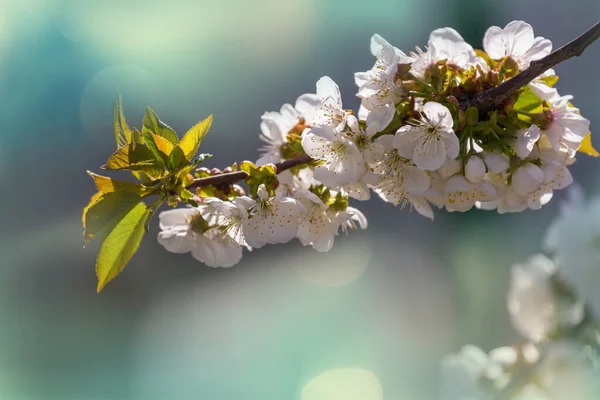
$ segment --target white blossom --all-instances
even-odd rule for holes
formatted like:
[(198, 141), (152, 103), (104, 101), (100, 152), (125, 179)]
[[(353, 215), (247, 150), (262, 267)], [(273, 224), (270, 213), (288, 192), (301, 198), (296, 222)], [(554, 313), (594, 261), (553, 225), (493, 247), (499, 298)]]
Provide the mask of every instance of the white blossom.
[(291, 104), (284, 104), (281, 108), (280, 112), (267, 112), (261, 117), (262, 121), (260, 125), (261, 133), (260, 138), (266, 144), (258, 150), (263, 153), (256, 163), (256, 165), (264, 165), (270, 163), (277, 163), (281, 161), (280, 152), (281, 146), (286, 143), (287, 134), (293, 129), (300, 119), (300, 115)]
[(600, 198), (595, 198), (586, 202), (582, 199), (582, 195), (572, 196), (571, 202), (567, 206), (563, 207), (560, 214), (551, 224), (545, 239), (545, 246), (547, 250), (552, 251), (559, 267), (560, 276), (573, 287), (578, 297), (584, 301), (590, 306), (595, 318), (600, 319), (600, 292), (597, 287), (600, 280)]
[(441, 364), (440, 398), (443, 400), (492, 400), (500, 388), (504, 386), (506, 382), (502, 379), (504, 371), (502, 365), (476, 346), (469, 345), (463, 347), (459, 353), (446, 356)]
[(517, 131), (517, 136), (515, 145), (515, 149), (517, 156), (524, 160), (531, 154), (533, 150), (535, 145), (540, 138), (541, 134), (539, 127), (536, 125), (532, 125), (528, 128)]
[(477, 184), (485, 176), (486, 172), (486, 167), (484, 162), (481, 157), (476, 155), (472, 155), (474, 156), (469, 157), (465, 166), (465, 176), (468, 181), (472, 183)]
[(158, 241), (169, 251), (176, 253), (184, 253), (191, 252), (193, 257), (211, 267), (229, 267), (238, 263), (242, 257), (242, 247), (227, 235), (223, 235), (217, 227), (208, 227), (198, 221), (204, 222), (201, 213), (202, 205), (198, 208), (182, 208), (162, 212), (159, 216), (159, 224), (161, 231), (158, 236)]
[(310, 245), (316, 250), (320, 252), (325, 252), (330, 250), (334, 242), (334, 237), (337, 231), (337, 225), (330, 218), (327, 212), (327, 206), (313, 193), (307, 190), (301, 190), (296, 192), (296, 197), (303, 206), (306, 211), (301, 215), (297, 235), (298, 238), (303, 245)]
[(369, 126), (376, 120), (380, 129), (385, 128), (392, 118), (395, 112), (395, 105), (399, 103), (405, 93), (401, 81), (396, 79), (399, 63), (408, 64), (414, 60), (407, 56), (403, 52), (389, 44), (385, 39), (378, 35), (374, 35), (371, 40), (371, 52), (376, 58), (376, 62), (372, 69), (366, 72), (360, 72), (355, 74), (355, 82), (359, 89), (357, 95), (362, 101), (360, 105), (371, 111), (370, 115), (370, 119), (365, 118)]
[(305, 131), (302, 136), (302, 145), (305, 152), (314, 159), (322, 161), (314, 168), (314, 176), (317, 180), (330, 187), (337, 187), (349, 183), (357, 181), (365, 170), (364, 161), (361, 152), (354, 142), (341, 133), (328, 126), (318, 126)]
[(247, 217), (243, 221), (243, 231), (247, 244), (254, 248), (259, 248), (267, 244), (285, 243), (296, 237), (299, 224), (299, 218), (304, 210), (301, 204), (294, 199), (289, 197), (270, 197), (264, 185), (261, 184), (258, 189), (258, 198), (255, 200), (245, 197), (237, 198), (238, 203), (243, 201), (247, 207), (248, 213)]
[(413, 160), (416, 166), (424, 170), (437, 170), (443, 165), (447, 158), (456, 158), (459, 153), (459, 140), (453, 130), (453, 120), (450, 111), (444, 106), (435, 102), (428, 102), (423, 106), (422, 117), (422, 121), (415, 121), (413, 125), (407, 125), (403, 126), (396, 132), (394, 140), (394, 146), (402, 157), (409, 158)]
[(417, 77), (422, 78), (427, 68), (439, 61), (445, 60), (449, 63), (454, 64), (463, 69), (467, 69), (471, 66), (479, 65), (484, 71), (487, 71), (487, 65), (483, 59), (477, 56), (472, 46), (468, 44), (456, 30), (447, 27), (434, 30), (430, 35), (429, 41), (425, 51), (418, 48), (416, 52), (409, 55), (416, 60), (411, 65), (410, 72)]
[(538, 342), (552, 334), (559, 328), (570, 327), (580, 322), (583, 317), (583, 309), (581, 304), (574, 304), (567, 299), (563, 298), (555, 291), (552, 279), (557, 270), (556, 266), (550, 259), (540, 254), (532, 257), (525, 264), (515, 264), (511, 270), (511, 283), (507, 298), (508, 309), (513, 326), (521, 335), (531, 341)]
[(496, 26), (490, 27), (486, 32), (483, 41), (484, 49), (490, 58), (498, 60), (506, 57), (510, 57), (518, 63), (520, 70), (527, 69), (532, 61), (538, 60), (549, 54), (552, 50), (552, 45), (551, 41), (542, 37), (534, 37), (533, 29), (530, 24), (520, 21), (512, 21), (503, 28)]
[(494, 186), (486, 180), (482, 180), (475, 184), (471, 183), (463, 176), (455, 175), (446, 182), (444, 188), (444, 192), (445, 206), (448, 211), (468, 211), (474, 206), (476, 202), (483, 202), (492, 201), (496, 196), (496, 192)]
[(317, 88), (316, 94), (305, 94), (299, 97), (296, 102), (296, 108), (303, 116), (306, 120), (306, 123), (311, 126), (327, 126), (339, 131), (345, 127), (346, 119), (351, 114), (344, 109), (342, 105), (342, 99), (338, 85), (330, 78), (326, 76), (319, 79), (316, 86)]
[(569, 105), (572, 96), (564, 96), (558, 98), (550, 104), (551, 119), (546, 132), (554, 149), (557, 151), (567, 153), (569, 157), (573, 157), (580, 146), (583, 139), (589, 131), (590, 121), (580, 115), (578, 109)]

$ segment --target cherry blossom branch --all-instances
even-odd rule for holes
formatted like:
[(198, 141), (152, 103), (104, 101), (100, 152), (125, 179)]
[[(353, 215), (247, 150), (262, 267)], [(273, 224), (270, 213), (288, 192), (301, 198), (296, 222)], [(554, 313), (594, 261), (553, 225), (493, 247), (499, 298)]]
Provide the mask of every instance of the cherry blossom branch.
[(585, 49), (600, 37), (600, 22), (597, 23), (579, 36), (541, 59), (531, 62), (529, 67), (511, 79), (504, 82), (497, 86), (469, 97), (464, 98), (460, 100), (460, 106), (463, 110), (471, 106), (478, 108), (481, 111), (488, 111), (499, 108), (506, 99), (549, 69), (570, 58), (581, 55)]
[[(195, 179), (193, 183), (187, 187), (188, 189), (214, 185), (233, 184), (246, 178), (247, 174), (243, 171), (238, 171), (234, 172), (224, 173), (204, 178)], [(305, 155), (294, 158), (275, 164), (278, 174), (293, 167), (313, 161), (311, 157), (307, 155)]]
[[(585, 49), (600, 37), (600, 21), (578, 37), (541, 59), (531, 62), (529, 68), (523, 71), (514, 77), (493, 88), (459, 100), (460, 108), (464, 110), (471, 106), (477, 108), (481, 111), (487, 111), (499, 108), (506, 99), (549, 69), (570, 58), (581, 55)], [(246, 178), (247, 174), (242, 171), (224, 173), (204, 178), (197, 179), (187, 188), (190, 189), (212, 185), (233, 184)], [(276, 164), (278, 174), (295, 166), (313, 161), (307, 154), (299, 157), (287, 160)]]

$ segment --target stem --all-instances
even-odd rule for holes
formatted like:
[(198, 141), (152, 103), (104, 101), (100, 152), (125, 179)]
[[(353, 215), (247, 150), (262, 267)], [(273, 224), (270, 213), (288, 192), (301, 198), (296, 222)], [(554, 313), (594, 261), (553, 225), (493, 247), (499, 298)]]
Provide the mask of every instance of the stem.
[[(464, 110), (471, 106), (478, 108), (481, 113), (499, 108), (505, 100), (547, 70), (568, 59), (576, 56), (580, 56), (587, 47), (600, 37), (600, 21), (578, 37), (541, 59), (531, 62), (529, 68), (510, 79), (495, 87), (468, 97), (460, 98), (459, 107)], [(230, 172), (195, 180), (187, 189), (191, 189), (211, 185), (232, 184), (246, 178), (247, 174), (242, 171)], [(284, 161), (276, 164), (278, 174), (295, 166), (313, 161), (307, 154), (299, 157)], [(427, 95), (423, 93), (412, 93), (416, 95)]]
[[(190, 189), (212, 185), (232, 184), (246, 178), (247, 174), (243, 171), (238, 171), (234, 172), (230, 172), (199, 179), (195, 179), (193, 183), (186, 188)], [(275, 164), (278, 174), (293, 167), (313, 161), (311, 157), (307, 155), (305, 155), (288, 160)]]
[(531, 62), (529, 68), (523, 71), (514, 77), (497, 86), (469, 97), (464, 98), (460, 100), (460, 108), (464, 110), (471, 106), (475, 107), (484, 112), (499, 108), (505, 100), (546, 71), (550, 69), (563, 61), (576, 56), (580, 56), (587, 47), (600, 37), (600, 22), (598, 22), (582, 34), (573, 40), (541, 59)]

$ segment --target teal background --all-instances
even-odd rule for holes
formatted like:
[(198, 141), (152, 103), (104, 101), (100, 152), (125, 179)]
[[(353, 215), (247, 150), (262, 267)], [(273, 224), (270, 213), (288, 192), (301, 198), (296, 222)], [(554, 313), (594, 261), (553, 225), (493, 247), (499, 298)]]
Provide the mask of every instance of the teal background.
[[(234, 161), (256, 160), (260, 115), (313, 90), (316, 80), (328, 74), (340, 85), (347, 108), (358, 107), (352, 73), (370, 69), (369, 37), (376, 32), (404, 51), (426, 43), (430, 30), (452, 25), (477, 48), (487, 27), (521, 19), (533, 24), (536, 34), (549, 38), (558, 47), (595, 23), (600, 15), (600, 4), (596, 0), (548, 1), (390, 0), (381, 1), (279, 0), (144, 0), (0, 0), (0, 271), (0, 399), (81, 400), (93, 399), (310, 400), (353, 400), (362, 389), (361, 400), (435, 399), (438, 359), (469, 342), (487, 349), (520, 341), (510, 326), (504, 303), (510, 265), (539, 250), (544, 231), (557, 211), (562, 192), (543, 211), (506, 215), (475, 211), (464, 214), (437, 213), (434, 223), (406, 210), (401, 212), (377, 199), (356, 205), (369, 217), (369, 230), (338, 237), (335, 249), (320, 255), (295, 243), (252, 251), (233, 269), (209, 269), (188, 257), (168, 253), (155, 242), (156, 224), (125, 272), (97, 295), (94, 266), (97, 243), (83, 249), (80, 212), (95, 189), (85, 170), (97, 171), (113, 149), (112, 106), (118, 86), (122, 92), (128, 121), (138, 125), (147, 104), (180, 133), (212, 112), (216, 120), (201, 149), (216, 154), (210, 165), (222, 167)], [(580, 58), (557, 66), (559, 92), (574, 95), (574, 102), (599, 132), (598, 79), (600, 48), (596, 43)], [(598, 193), (598, 160), (582, 157), (572, 169), (575, 179), (591, 194)], [(317, 397), (304, 386), (321, 373), (342, 368), (327, 397)], [(348, 368), (369, 371), (370, 381), (346, 373)], [(351, 394), (337, 393), (343, 385)]]

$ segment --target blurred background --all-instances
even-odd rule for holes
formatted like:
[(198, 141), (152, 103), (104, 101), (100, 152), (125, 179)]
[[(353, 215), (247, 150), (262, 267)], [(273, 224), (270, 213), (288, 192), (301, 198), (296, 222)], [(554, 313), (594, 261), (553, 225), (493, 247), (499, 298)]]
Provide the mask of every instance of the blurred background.
[[(201, 150), (215, 154), (209, 166), (223, 167), (234, 161), (256, 160), (260, 115), (313, 90), (316, 80), (328, 74), (340, 85), (347, 109), (358, 107), (352, 73), (369, 69), (374, 62), (369, 50), (370, 36), (377, 32), (403, 51), (426, 43), (430, 30), (451, 25), (477, 48), (487, 27), (521, 19), (533, 24), (536, 34), (551, 39), (557, 48), (596, 22), (600, 16), (598, 0), (517, 0), (491, 1), (455, 0), (193, 0), (0, 0), (0, 224), (0, 400), (40, 399), (365, 400), (433, 399), (436, 395), (437, 363), (442, 356), (470, 342), (487, 349), (520, 341), (509, 324), (505, 301), (510, 265), (540, 251), (543, 233), (558, 209), (562, 192), (543, 210), (507, 215), (475, 211), (464, 214), (437, 212), (435, 222), (374, 199), (357, 205), (369, 218), (369, 230), (338, 237), (331, 253), (318, 254), (296, 242), (246, 254), (242, 263), (231, 269), (209, 269), (188, 256), (168, 253), (155, 242), (156, 224), (127, 269), (100, 294), (96, 294), (95, 260), (97, 243), (83, 249), (81, 210), (95, 190), (85, 170), (96, 170), (113, 151), (112, 106), (118, 86), (122, 92), (128, 123), (140, 126), (145, 104), (152, 107), (180, 133), (213, 112), (216, 121)], [(579, 59), (572, 59), (557, 67), (559, 92), (574, 94), (574, 101), (600, 136), (599, 74), (600, 46), (596, 43)], [(600, 193), (599, 161), (582, 156), (572, 170), (575, 178), (590, 195)]]

